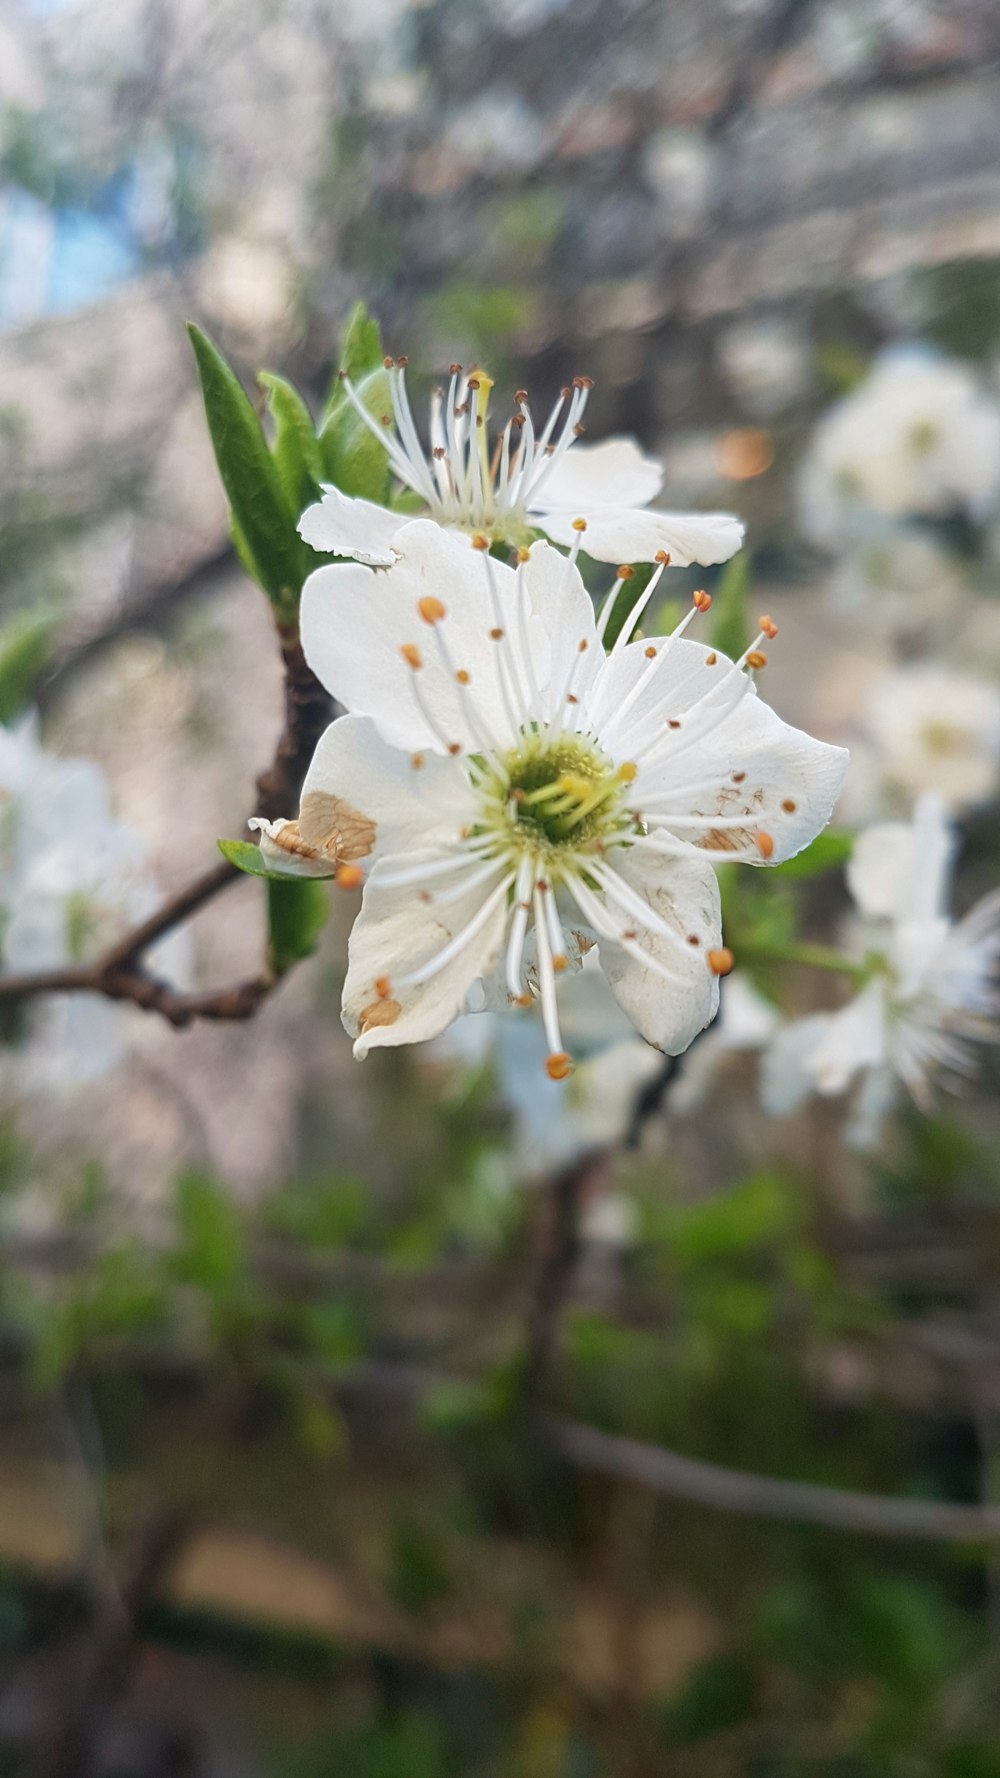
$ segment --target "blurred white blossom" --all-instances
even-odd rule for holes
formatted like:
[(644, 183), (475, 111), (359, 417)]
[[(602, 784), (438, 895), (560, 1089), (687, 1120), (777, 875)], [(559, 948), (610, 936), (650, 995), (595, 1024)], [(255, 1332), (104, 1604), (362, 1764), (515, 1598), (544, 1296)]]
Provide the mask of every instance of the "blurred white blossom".
[(836, 1096), (859, 1084), (847, 1137), (860, 1146), (871, 1146), (901, 1082), (922, 1111), (933, 1110), (935, 1085), (953, 1086), (976, 1071), (975, 1044), (1000, 1040), (997, 964), (1000, 959), (1000, 891), (987, 897), (956, 924), (947, 912), (956, 835), (938, 798), (929, 795), (921, 799), (911, 823), (880, 823), (859, 836), (848, 871), (848, 884), (861, 917), (853, 948), (871, 972), (866, 983), (840, 1010), (792, 1021), (779, 1032), (766, 1053), (761, 1073), (764, 1108), (779, 1117), (793, 1110), (811, 1093)]
[(676, 1080), (671, 1086), (668, 1101), (671, 1112), (685, 1115), (703, 1103), (732, 1057), (760, 1051), (775, 1035), (781, 1023), (781, 1014), (772, 1002), (756, 989), (747, 975), (737, 971), (727, 978), (721, 991), (719, 1012), (713, 1025), (688, 1051)]
[[(100, 768), (89, 761), (60, 759), (41, 745), (33, 713), (9, 728), (0, 727), (0, 967), (9, 972), (55, 969), (91, 961), (120, 934), (149, 915), (160, 901), (142, 837), (112, 816), (108, 786)], [(128, 1041), (128, 1013), (96, 994), (41, 996), (26, 1015), (28, 1041), (7, 1073), (18, 1087), (45, 1089), (68, 1088), (99, 1078), (121, 1059)], [(188, 974), (188, 942), (186, 934), (171, 934), (149, 955), (175, 982)]]
[(967, 366), (920, 347), (895, 347), (880, 355), (865, 380), (827, 412), (816, 426), (799, 476), (798, 495), (800, 528), (812, 542), (838, 552), (869, 533), (874, 521), (920, 516), (941, 517), (960, 511), (978, 520), (985, 517), (1000, 491), (1000, 406)]
[(875, 751), (876, 768), (890, 789), (897, 788), (911, 795), (935, 791), (952, 811), (968, 810), (992, 799), (1000, 782), (1000, 689), (988, 680), (935, 665), (919, 663), (894, 670), (877, 680), (870, 696), (867, 730)]

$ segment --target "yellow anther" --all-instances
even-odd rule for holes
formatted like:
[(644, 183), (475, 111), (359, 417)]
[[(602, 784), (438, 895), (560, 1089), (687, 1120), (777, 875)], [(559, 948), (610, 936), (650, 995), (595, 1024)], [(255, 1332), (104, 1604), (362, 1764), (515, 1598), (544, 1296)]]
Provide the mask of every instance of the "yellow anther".
[(472, 535), (471, 542), (473, 548), (480, 551), (488, 551), (490, 547), (490, 541), (483, 533), (479, 532)]
[(458, 669), (454, 675), (458, 683), (464, 686), (470, 684), (470, 676), (467, 670), (462, 669)]
[(422, 659), (418, 647), (410, 642), (401, 646), (400, 653), (409, 666), (415, 671), (422, 667)]
[(432, 625), (444, 618), (446, 614), (446, 609), (443, 603), (433, 595), (426, 595), (418, 600), (417, 609), (420, 616), (425, 623)]
[(562, 973), (568, 968), (568, 957), (562, 953), (558, 953), (553, 955), (551, 960), (553, 969), (556, 973)]
[(517, 561), (521, 564), (526, 563), (530, 558), (530, 549), (525, 546), (520, 546), (516, 552)]
[(577, 518), (572, 521), (571, 528), (578, 533), (584, 533), (587, 529), (587, 521), (583, 518)]
[(727, 976), (733, 969), (735, 960), (732, 951), (726, 947), (708, 951), (706, 955), (706, 961), (713, 974), (719, 977)]
[(638, 771), (638, 766), (633, 762), (627, 761), (618, 767), (617, 777), (624, 783), (630, 783), (636, 778)]
[(753, 669), (760, 669), (766, 666), (768, 658), (766, 654), (759, 650), (750, 650), (746, 656), (746, 665)]

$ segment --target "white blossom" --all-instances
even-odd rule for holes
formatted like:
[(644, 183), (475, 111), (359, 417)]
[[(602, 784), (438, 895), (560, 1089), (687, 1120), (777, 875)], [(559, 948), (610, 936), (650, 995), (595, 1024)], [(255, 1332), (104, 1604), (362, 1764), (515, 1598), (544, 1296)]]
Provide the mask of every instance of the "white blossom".
[(869, 696), (867, 735), (874, 748), (874, 763), (887, 786), (914, 795), (935, 791), (952, 811), (968, 810), (992, 799), (1000, 782), (1000, 688), (976, 675), (930, 664), (914, 664), (886, 673), (876, 681)]
[[(744, 528), (732, 514), (673, 514), (645, 510), (662, 486), (662, 469), (627, 438), (612, 438), (592, 447), (578, 444), (592, 379), (580, 377), (563, 390), (545, 424), (536, 432), (526, 391), (515, 393), (515, 412), (491, 447), (488, 435), (488, 403), (493, 384), (486, 372), (452, 367), (449, 389), (435, 389), (430, 405), (429, 452), (421, 444), (406, 392), (404, 361), (385, 361), (393, 412), (381, 424), (370, 412), (347, 377), (341, 384), (359, 416), (386, 448), (394, 477), (425, 502), (427, 514), (445, 527), (465, 534), (480, 533), (516, 547), (529, 543), (538, 529), (560, 545), (575, 547), (603, 562), (652, 562), (664, 551), (676, 566), (727, 561), (740, 547)], [(316, 550), (388, 567), (397, 553), (396, 538), (406, 517), (328, 486), (321, 501), (307, 509), (300, 522), (301, 536)]]
[(262, 825), (264, 855), (294, 871), (323, 859), (350, 884), (371, 864), (351, 942), (342, 1014), (357, 1051), (433, 1037), (461, 1012), (480, 980), (501, 1004), (540, 1002), (553, 1077), (569, 1072), (557, 1008), (556, 979), (595, 944), (614, 996), (646, 1041), (669, 1053), (681, 1052), (718, 1009), (718, 978), (732, 963), (722, 944), (715, 861), (779, 862), (805, 846), (826, 823), (843, 781), (847, 755), (787, 726), (758, 697), (751, 673), (765, 662), (759, 645), (776, 631), (769, 618), (747, 654), (735, 663), (682, 633), (711, 600), (702, 592), (672, 636), (627, 642), (660, 577), (654, 573), (607, 657), (601, 643), (619, 577), (598, 621), (575, 565), (543, 541), (522, 552), (516, 570), (491, 559), (483, 536), (475, 549), (424, 519), (396, 534), (396, 563), (386, 572), (347, 562), (320, 568), (306, 581), (301, 614), (303, 646), (310, 666), (347, 711), (323, 736), (307, 776), (297, 823)]
[[(107, 782), (94, 762), (62, 759), (41, 747), (33, 714), (9, 728), (0, 727), (0, 969), (17, 972), (55, 969), (89, 961), (133, 924), (148, 916), (160, 902), (145, 845), (138, 833), (112, 817)], [(49, 995), (30, 1009), (26, 1043), (13, 1071), (14, 1086), (46, 1090), (75, 1087), (98, 1078), (119, 1063), (127, 1048), (128, 1017), (122, 1008), (94, 994)], [(176, 980), (188, 971), (187, 935), (174, 934), (150, 954)]]
[(871, 1145), (901, 1083), (923, 1111), (933, 1109), (935, 1084), (953, 1087), (976, 1070), (975, 1045), (1000, 1039), (997, 963), (1000, 958), (1000, 892), (988, 896), (956, 924), (947, 911), (956, 837), (938, 797), (922, 797), (911, 823), (880, 823), (860, 835), (848, 871), (848, 884), (862, 919), (854, 947), (870, 971), (868, 981), (841, 1010), (792, 1021), (777, 1035), (764, 1060), (762, 1094), (766, 1109), (779, 1116), (794, 1109), (812, 1092), (833, 1096), (859, 1085), (850, 1134), (861, 1145)]
[(827, 412), (816, 425), (799, 479), (799, 517), (802, 530), (814, 543), (838, 552), (868, 532), (875, 521), (920, 516), (941, 517), (957, 511), (982, 519), (1000, 491), (1000, 407), (967, 366), (920, 347), (895, 347), (881, 354), (865, 380)]
[(668, 1100), (670, 1111), (685, 1116), (705, 1101), (721, 1073), (733, 1057), (761, 1051), (775, 1036), (781, 1024), (781, 1015), (773, 1003), (764, 997), (745, 974), (737, 970), (727, 979), (721, 995), (719, 1013), (712, 1027), (688, 1052), (678, 1077), (671, 1085)]

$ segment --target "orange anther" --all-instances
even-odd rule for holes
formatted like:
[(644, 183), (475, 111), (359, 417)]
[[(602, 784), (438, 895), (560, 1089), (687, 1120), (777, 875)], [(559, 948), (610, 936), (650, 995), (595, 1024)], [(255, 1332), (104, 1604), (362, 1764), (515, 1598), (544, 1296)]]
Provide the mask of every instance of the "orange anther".
[(719, 977), (727, 975), (733, 970), (735, 960), (732, 952), (727, 947), (706, 951), (706, 961), (713, 974)]
[(409, 666), (415, 671), (421, 668), (423, 663), (418, 647), (410, 642), (401, 646), (400, 653)]
[(347, 890), (354, 890), (364, 882), (364, 873), (356, 864), (341, 864), (335, 872), (335, 882), (339, 888)]
[(578, 518), (572, 521), (571, 528), (578, 533), (582, 533), (586, 531), (587, 527), (587, 520), (583, 518)]
[(644, 651), (646, 658), (651, 659), (656, 657), (658, 651), (655, 646), (649, 645)]
[(546, 1060), (546, 1072), (551, 1080), (564, 1080), (572, 1070), (572, 1059), (566, 1051), (551, 1053)]
[(488, 551), (490, 547), (489, 539), (482, 533), (474, 533), (471, 539), (472, 547), (477, 550), (482, 551)]
[(762, 858), (767, 861), (772, 857), (775, 843), (773, 837), (765, 831), (758, 831), (754, 836), (755, 844)]
[(390, 978), (386, 976), (381, 976), (375, 980), (374, 986), (377, 997), (381, 999), (388, 999), (391, 993), (391, 985)]
[(655, 555), (654, 559), (658, 565), (666, 566), (670, 564), (671, 558), (670, 553), (664, 550), (659, 550)]
[(517, 561), (522, 564), (527, 562), (530, 558), (530, 551), (528, 547), (524, 546), (520, 546), (516, 552)]
[(562, 973), (568, 968), (568, 959), (566, 955), (562, 953), (557, 953), (552, 956), (552, 964), (553, 970), (557, 973)]
[(746, 665), (753, 669), (760, 669), (766, 666), (768, 658), (766, 654), (759, 650), (750, 650), (746, 656)]
[(617, 568), (617, 578), (624, 580), (628, 580), (633, 578), (635, 572), (633, 567), (627, 564), (623, 564)]
[(772, 640), (778, 635), (778, 627), (770, 616), (766, 615), (759, 616), (758, 625), (761, 632), (770, 639)]
[(418, 600), (417, 609), (420, 616), (425, 623), (432, 625), (445, 617), (446, 609), (443, 603), (433, 595), (426, 595)]
[(698, 611), (705, 612), (709, 610), (712, 604), (712, 597), (705, 589), (699, 589), (693, 593), (692, 600), (693, 605)]
[(458, 669), (454, 675), (458, 683), (464, 686), (470, 684), (470, 676), (467, 670), (463, 669)]
[(423, 753), (416, 752), (411, 755), (411, 765), (414, 769), (418, 769), (422, 767), (424, 763), (424, 758)]
[(787, 798), (782, 801), (781, 807), (784, 812), (790, 814), (796, 812), (797, 805), (793, 799)]
[(492, 640), (497, 641), (503, 638), (504, 634), (503, 628), (496, 627), (491, 629), (489, 633)]

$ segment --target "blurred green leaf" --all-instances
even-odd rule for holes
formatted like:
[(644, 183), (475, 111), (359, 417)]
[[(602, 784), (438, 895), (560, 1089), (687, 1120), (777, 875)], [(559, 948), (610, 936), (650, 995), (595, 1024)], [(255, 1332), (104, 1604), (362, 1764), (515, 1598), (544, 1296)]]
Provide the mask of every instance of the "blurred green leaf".
[(0, 634), (0, 723), (9, 724), (30, 703), (36, 683), (44, 671), (49, 659), (51, 642), (56, 623), (54, 615), (35, 617), (26, 614), (8, 625)]
[[(321, 432), (319, 441), (326, 480), (332, 481), (343, 493), (387, 505), (390, 483), (390, 467), (386, 447), (359, 416), (346, 397), (334, 410)], [(385, 417), (393, 415), (387, 372), (381, 367), (362, 377), (355, 386), (358, 398), (382, 430)]]
[(850, 858), (853, 848), (853, 836), (846, 832), (828, 828), (816, 837), (802, 852), (774, 868), (770, 875), (792, 880), (807, 880), (831, 870), (841, 868)]
[(707, 634), (711, 647), (735, 660), (741, 656), (748, 644), (749, 637), (746, 607), (750, 568), (749, 553), (744, 550), (732, 558), (726, 565), (719, 579), (714, 593)]
[(779, 1239), (798, 1227), (801, 1220), (800, 1197), (792, 1183), (776, 1174), (764, 1173), (756, 1175), (725, 1191), (714, 1195), (704, 1201), (667, 1212), (664, 1225), (676, 1256), (693, 1265), (735, 1254)]
[(329, 911), (329, 898), (320, 880), (270, 877), (268, 881), (269, 962), (275, 973), (281, 975), (296, 962), (312, 955)]
[(758, 1687), (754, 1669), (742, 1658), (724, 1654), (710, 1657), (698, 1666), (681, 1693), (665, 1713), (664, 1726), (669, 1740), (680, 1743), (690, 1743), (735, 1727), (746, 1720), (755, 1710)]
[(391, 1595), (404, 1610), (415, 1615), (423, 1614), (449, 1596), (453, 1589), (453, 1582), (445, 1551), (439, 1536), (424, 1525), (410, 1519), (404, 1519), (397, 1524), (390, 1537), (387, 1583)]
[(869, 372), (869, 358), (856, 346), (843, 340), (826, 342), (818, 347), (815, 356), (816, 367), (820, 376), (834, 392), (845, 395), (861, 383)]
[(364, 303), (359, 301), (353, 307), (342, 334), (338, 370), (334, 377), (321, 421), (321, 430), (325, 428), (332, 415), (346, 400), (339, 374), (342, 370), (355, 383), (383, 365), (384, 354), (378, 323), (370, 316)]
[(255, 411), (237, 377), (212, 341), (193, 323), (188, 328), (195, 356), (209, 430), (222, 483), (258, 581), (271, 599), (281, 622), (294, 622), (305, 565), (305, 550), (294, 529), (298, 515), (290, 506)]
[(227, 860), (242, 872), (274, 882), (287, 882), (292, 880), (287, 873), (278, 872), (268, 868), (257, 845), (251, 842), (222, 839), (217, 841), (218, 849)]
[(210, 1295), (227, 1292), (246, 1275), (245, 1233), (240, 1211), (222, 1184), (208, 1174), (192, 1171), (181, 1175), (175, 1186), (175, 1208), (178, 1236), (172, 1264), (177, 1276), (184, 1282), (202, 1288)]
[(288, 381), (270, 372), (260, 372), (258, 380), (267, 393), (268, 408), (274, 424), (272, 455), (289, 508), (298, 517), (320, 496), (323, 473), (322, 454), (311, 414), (300, 394)]

